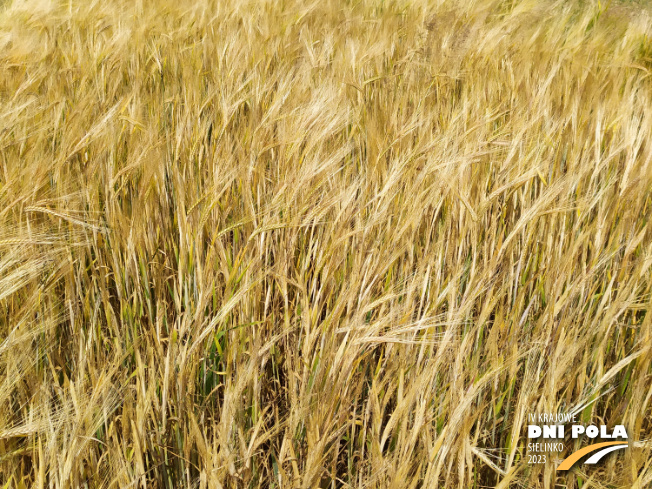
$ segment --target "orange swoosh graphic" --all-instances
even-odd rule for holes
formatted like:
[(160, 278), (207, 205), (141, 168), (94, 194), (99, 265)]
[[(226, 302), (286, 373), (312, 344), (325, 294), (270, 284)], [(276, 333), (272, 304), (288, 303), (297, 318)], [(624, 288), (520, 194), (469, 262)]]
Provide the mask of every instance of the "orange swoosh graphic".
[(582, 449), (575, 452), (565, 459), (562, 462), (557, 468), (558, 471), (563, 471), (568, 470), (580, 459), (584, 456), (590, 453), (605, 447), (616, 445), (622, 445), (627, 443), (620, 441), (614, 442), (607, 442), (599, 443), (587, 446)]

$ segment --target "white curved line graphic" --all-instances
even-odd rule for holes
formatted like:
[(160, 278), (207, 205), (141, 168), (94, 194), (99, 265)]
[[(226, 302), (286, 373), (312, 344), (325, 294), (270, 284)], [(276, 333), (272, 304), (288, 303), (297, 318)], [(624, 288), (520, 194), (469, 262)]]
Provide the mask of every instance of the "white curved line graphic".
[(585, 461), (585, 464), (595, 464), (601, 460), (604, 456), (613, 451), (624, 448), (628, 447), (627, 443), (622, 445), (618, 445), (607, 447), (593, 454), (590, 458)]

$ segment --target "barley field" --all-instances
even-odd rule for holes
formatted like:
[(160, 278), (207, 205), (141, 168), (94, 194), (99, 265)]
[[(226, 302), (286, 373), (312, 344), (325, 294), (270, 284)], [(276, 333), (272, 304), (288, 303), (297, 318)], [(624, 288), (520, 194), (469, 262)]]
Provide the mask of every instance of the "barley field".
[[(543, 0), (5, 0), (0, 7), (0, 488), (313, 488), (420, 489), (443, 488), (648, 488), (652, 485), (652, 308), (652, 6), (641, 1)], [(528, 464), (526, 429), (530, 412), (572, 412), (584, 423), (627, 426), (630, 447), (597, 465), (556, 472), (556, 463)]]

